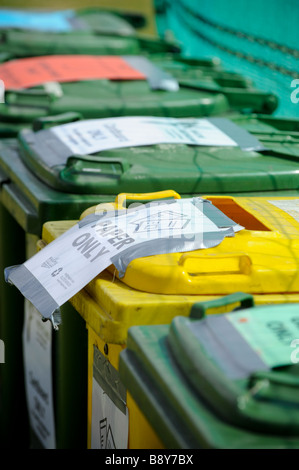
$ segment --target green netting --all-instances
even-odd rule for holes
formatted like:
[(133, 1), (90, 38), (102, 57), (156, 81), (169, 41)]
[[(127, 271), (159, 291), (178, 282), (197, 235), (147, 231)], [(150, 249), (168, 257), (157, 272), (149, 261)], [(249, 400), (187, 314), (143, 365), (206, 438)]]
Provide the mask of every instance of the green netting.
[(167, 31), (171, 31), (182, 44), (183, 54), (187, 56), (204, 57), (216, 56), (221, 59), (226, 68), (240, 73), (254, 80), (255, 84), (261, 89), (271, 91), (279, 97), (280, 103), (275, 115), (299, 116), (299, 46), (298, 35), (299, 13), (299, 2), (295, 0), (274, 0), (270, 2), (266, 0), (230, 0), (229, 2), (221, 0), (203, 0), (199, 1), (189, 0), (169, 0), (164, 3), (164, 8), (157, 12), (157, 25), (160, 34), (164, 36)]

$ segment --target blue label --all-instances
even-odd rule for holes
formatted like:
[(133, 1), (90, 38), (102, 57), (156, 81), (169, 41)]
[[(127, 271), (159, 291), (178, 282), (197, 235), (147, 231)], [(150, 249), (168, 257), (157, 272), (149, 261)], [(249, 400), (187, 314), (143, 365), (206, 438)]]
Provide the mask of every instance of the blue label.
[(69, 20), (74, 17), (74, 13), (72, 10), (68, 10), (51, 12), (23, 11), (19, 10), (4, 10), (0, 10), (0, 28), (16, 28), (55, 32), (66, 32), (74, 29), (70, 21)]

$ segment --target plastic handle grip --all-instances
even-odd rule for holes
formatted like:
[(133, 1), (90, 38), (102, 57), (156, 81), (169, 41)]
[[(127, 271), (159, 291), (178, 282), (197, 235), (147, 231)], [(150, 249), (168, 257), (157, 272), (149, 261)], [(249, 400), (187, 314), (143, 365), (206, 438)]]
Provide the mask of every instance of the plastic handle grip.
[(50, 103), (54, 99), (53, 96), (44, 90), (40, 89), (5, 89), (5, 103), (13, 105), (23, 105), (26, 99), (29, 106), (30, 104), (34, 105), (36, 104), (41, 106), (46, 103)]
[(119, 165), (121, 169), (122, 173), (124, 173), (130, 169), (130, 164), (126, 160), (119, 158), (107, 158), (98, 156), (86, 155), (73, 155), (68, 158), (67, 163), (67, 167), (75, 166), (76, 164), (80, 163), (82, 167), (81, 166), (81, 171), (88, 171), (88, 164), (94, 164), (98, 165), (98, 171), (94, 166), (92, 172), (102, 174), (101, 165), (102, 164), (115, 165)]
[(226, 307), (234, 304), (239, 303), (241, 309), (250, 308), (254, 307), (254, 299), (252, 295), (245, 293), (241, 292), (237, 292), (232, 294), (216, 299), (210, 301), (202, 302), (197, 303), (193, 305), (190, 314), (190, 318), (201, 319), (206, 316), (207, 312), (212, 309)]
[(34, 120), (32, 126), (34, 131), (37, 131), (51, 127), (64, 124), (73, 122), (81, 120), (83, 120), (83, 116), (79, 113), (75, 112), (66, 112), (58, 115), (41, 117)]
[(181, 197), (179, 194), (172, 190), (164, 190), (166, 191), (161, 191), (149, 193), (120, 193), (115, 199), (115, 204), (117, 208), (124, 208), (126, 200), (134, 200), (136, 201), (149, 200), (164, 199), (169, 198), (180, 199)]
[[(187, 260), (201, 261), (201, 263), (196, 263), (193, 267), (195, 270), (192, 276), (193, 278), (202, 274), (209, 275), (222, 274), (220, 273), (227, 274), (227, 273), (234, 274), (242, 274), (249, 275), (251, 271), (251, 267), (252, 263), (250, 257), (246, 254), (236, 254), (232, 253), (211, 255), (192, 253), (183, 253), (178, 262), (178, 266), (184, 266)], [(234, 262), (237, 258), (237, 268), (230, 263), (230, 261)], [(220, 260), (227, 260), (227, 263), (224, 267)]]
[(96, 212), (100, 212), (103, 210), (121, 210), (126, 209), (125, 204), (127, 199), (131, 200), (135, 200), (137, 201), (159, 199), (172, 197), (176, 199), (180, 199), (181, 197), (179, 194), (172, 190), (167, 190), (158, 192), (150, 193), (139, 193), (141, 194), (133, 193), (120, 193), (115, 199), (115, 203), (102, 203), (96, 206), (93, 206), (85, 210), (81, 215), (80, 219), (84, 218), (85, 216)]

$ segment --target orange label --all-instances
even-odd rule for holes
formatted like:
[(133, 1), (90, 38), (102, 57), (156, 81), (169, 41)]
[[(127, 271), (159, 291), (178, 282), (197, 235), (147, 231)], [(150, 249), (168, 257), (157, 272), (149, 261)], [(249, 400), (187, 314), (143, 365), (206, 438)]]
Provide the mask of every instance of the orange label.
[(0, 78), (4, 83), (6, 89), (18, 89), (36, 86), (50, 81), (63, 82), (70, 82), (95, 79), (128, 80), (135, 80), (146, 79), (145, 75), (135, 69), (125, 61), (125, 59), (119, 56), (102, 56), (80, 55), (59, 55), (57, 56), (46, 56), (20, 59), (0, 64)]

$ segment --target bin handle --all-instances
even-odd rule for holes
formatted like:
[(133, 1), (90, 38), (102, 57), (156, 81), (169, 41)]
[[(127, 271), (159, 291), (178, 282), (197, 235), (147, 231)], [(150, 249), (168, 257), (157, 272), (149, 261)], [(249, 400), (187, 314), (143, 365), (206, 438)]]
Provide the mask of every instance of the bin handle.
[[(189, 252), (182, 254), (178, 261), (178, 266), (184, 266), (184, 265), (188, 259), (194, 259), (207, 261), (223, 259), (228, 258), (226, 259), (239, 258), (238, 270), (229, 270), (231, 274), (241, 274), (250, 275), (251, 271), (252, 262), (250, 258), (247, 254), (237, 254), (233, 253), (206, 255), (196, 253)], [(206, 274), (218, 274), (224, 270), (220, 269), (213, 272)], [(201, 275), (202, 273), (198, 272), (198, 275), (196, 272), (193, 276)], [(201, 271), (205, 273), (207, 271)], [(227, 272), (228, 270), (223, 271)]]
[(5, 102), (8, 104), (17, 105), (23, 102), (19, 101), (23, 98), (29, 98), (33, 100), (35, 99), (40, 100), (45, 100), (38, 103), (40, 107), (45, 106), (45, 102), (49, 103), (54, 100), (54, 96), (46, 91), (41, 89), (5, 89)]
[[(96, 163), (100, 165), (101, 164), (116, 164), (120, 165), (122, 173), (124, 173), (130, 169), (130, 165), (126, 160), (119, 158), (109, 158), (97, 156), (89, 155), (71, 155), (67, 160), (67, 164), (64, 170), (62, 170), (61, 174), (62, 174), (68, 171), (72, 166), (79, 162), (86, 162), (86, 165), (89, 163)], [(86, 170), (87, 169), (89, 168), (86, 166)], [(100, 168), (99, 171), (100, 173)]]
[(145, 200), (152, 200), (169, 198), (180, 199), (181, 197), (178, 193), (173, 190), (166, 190), (162, 191), (147, 193), (119, 193), (115, 199), (115, 204), (118, 209), (122, 209), (125, 208), (124, 204), (127, 199), (136, 200), (136, 201)]
[(215, 308), (225, 307), (231, 305), (235, 303), (240, 303), (240, 307), (237, 307), (237, 309), (243, 309), (250, 308), (254, 307), (254, 297), (250, 294), (245, 293), (241, 292), (237, 292), (232, 294), (216, 299), (209, 301), (195, 303), (192, 307), (190, 313), (190, 318), (201, 319), (206, 316), (208, 311)]
[(161, 198), (172, 197), (176, 199), (180, 199), (181, 197), (179, 194), (172, 190), (167, 190), (163, 191), (150, 193), (121, 193), (116, 196), (114, 203), (102, 203), (96, 206), (93, 206), (87, 209), (81, 214), (80, 219), (84, 218), (85, 216), (93, 213), (100, 208), (104, 210), (121, 210), (125, 209), (124, 202), (125, 204), (126, 199), (137, 200), (157, 199)]
[(67, 112), (56, 115), (40, 117), (35, 119), (32, 125), (33, 131), (38, 131), (47, 128), (59, 125), (73, 122), (81, 120), (83, 120), (83, 116), (79, 113), (70, 111), (71, 112)]

